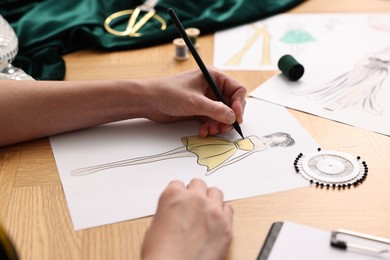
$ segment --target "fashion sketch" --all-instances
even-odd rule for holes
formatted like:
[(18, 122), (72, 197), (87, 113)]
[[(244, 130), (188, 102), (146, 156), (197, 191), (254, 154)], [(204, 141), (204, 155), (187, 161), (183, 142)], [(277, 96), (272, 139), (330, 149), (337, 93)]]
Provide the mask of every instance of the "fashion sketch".
[(351, 107), (352, 108), (362, 109), (364, 111), (378, 116), (382, 115), (385, 108), (378, 104), (377, 95), (383, 87), (390, 86), (388, 81), (386, 86), (383, 84), (388, 77), (390, 65), (390, 46), (381, 51), (365, 56), (358, 61), (352, 70), (344, 73), (323, 85), (316, 88), (300, 91), (294, 91), (293, 93), (298, 95), (307, 96), (308, 98), (316, 100), (325, 110), (332, 111), (340, 110)]
[(270, 38), (271, 40), (270, 34), (267, 29), (266, 25), (262, 25), (258, 28), (255, 24), (251, 24), (251, 26), (254, 30), (252, 37), (248, 39), (243, 47), (227, 61), (225, 65), (238, 65), (241, 61), (244, 56), (260, 36), (262, 36), (262, 42), (263, 44), (261, 58), (261, 62), (260, 60), (261, 65), (269, 65), (271, 64), (270, 51)]
[(280, 39), (281, 42), (290, 45), (292, 54), (297, 55), (299, 55), (303, 53), (305, 49), (305, 44), (313, 42), (317, 41), (316, 40), (310, 33), (309, 31), (305, 30), (302, 24), (292, 21), (288, 23), (290, 28), (286, 31)]
[[(287, 133), (278, 132), (261, 137), (254, 136), (250, 136), (237, 140), (233, 141), (223, 138), (215, 136), (204, 137), (194, 136), (190, 136), (181, 138), (182, 146), (166, 152), (158, 154), (133, 158), (104, 164), (76, 169), (71, 172), (71, 175), (76, 176), (92, 174), (97, 172), (114, 168), (150, 163), (164, 160), (191, 157), (197, 157), (197, 163), (202, 166), (206, 166), (207, 170), (206, 175), (209, 175), (224, 167), (240, 161), (254, 153), (274, 147), (288, 147), (294, 145), (296, 141)], [(231, 157), (239, 150), (243, 151), (244, 153), (234, 158)]]

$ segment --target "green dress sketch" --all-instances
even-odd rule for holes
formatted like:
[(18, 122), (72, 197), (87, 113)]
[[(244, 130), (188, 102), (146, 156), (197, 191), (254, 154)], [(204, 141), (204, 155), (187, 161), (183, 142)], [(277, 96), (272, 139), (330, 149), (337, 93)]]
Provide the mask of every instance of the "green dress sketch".
[(292, 44), (300, 44), (304, 43), (313, 42), (315, 41), (315, 39), (309, 32), (305, 31), (302, 29), (293, 29), (288, 31), (287, 31), (280, 40), (285, 43)]
[(303, 45), (307, 43), (315, 42), (316, 40), (309, 32), (304, 30), (300, 28), (295, 28), (297, 29), (291, 29), (286, 32), (282, 37), (280, 40), (282, 42), (291, 45), (291, 51), (294, 55), (298, 55), (302, 53), (304, 51), (304, 47)]
[[(221, 168), (237, 162), (256, 152), (263, 151), (270, 147), (288, 147), (294, 145), (295, 141), (288, 133), (277, 132), (272, 134), (261, 137), (254, 136), (250, 136), (237, 140), (233, 141), (223, 138), (215, 136), (211, 136), (203, 138), (198, 136), (181, 137), (182, 146), (166, 152), (158, 154), (133, 158), (99, 165), (75, 169), (70, 174), (74, 176), (86, 175), (113, 168), (150, 163), (165, 160), (197, 156), (197, 164), (208, 167), (206, 175), (210, 175)], [(240, 149), (246, 153), (234, 158), (230, 158)]]

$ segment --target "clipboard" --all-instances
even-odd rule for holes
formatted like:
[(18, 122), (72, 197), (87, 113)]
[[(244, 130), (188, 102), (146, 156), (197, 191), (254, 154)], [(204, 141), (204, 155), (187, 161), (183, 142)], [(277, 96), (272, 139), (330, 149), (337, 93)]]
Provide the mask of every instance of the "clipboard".
[(312, 259), (321, 260), (330, 259), (359, 260), (390, 259), (390, 239), (382, 238), (345, 230), (332, 231), (328, 231), (292, 222), (276, 222), (272, 224), (265, 241), (256, 260), (306, 259)]

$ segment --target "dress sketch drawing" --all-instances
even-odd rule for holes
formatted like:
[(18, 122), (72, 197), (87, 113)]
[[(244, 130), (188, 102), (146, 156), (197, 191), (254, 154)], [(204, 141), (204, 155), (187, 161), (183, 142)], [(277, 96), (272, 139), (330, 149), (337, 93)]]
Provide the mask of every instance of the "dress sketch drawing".
[[(383, 82), (388, 78), (390, 65), (390, 46), (381, 51), (366, 56), (359, 60), (353, 69), (340, 75), (326, 84), (316, 88), (300, 91), (294, 91), (293, 93), (298, 95), (307, 96), (308, 98), (316, 100), (318, 104), (321, 104), (325, 110), (332, 111), (340, 110), (351, 107), (352, 108), (356, 108), (378, 116), (382, 115), (385, 108), (378, 104), (377, 95), (381, 88), (386, 86)], [(389, 82), (387, 82), (387, 87), (390, 87)]]
[(271, 63), (270, 43), (271, 37), (266, 25), (262, 25), (258, 28), (255, 24), (251, 24), (251, 28), (255, 29), (254, 30), (252, 37), (247, 40), (243, 47), (228, 60), (225, 64), (226, 65), (238, 65), (241, 61), (242, 59), (248, 51), (261, 35), (262, 37), (262, 50), (261, 59), (260, 61), (261, 65), (270, 65)]
[[(211, 136), (203, 138), (198, 136), (181, 137), (182, 146), (163, 153), (147, 156), (138, 157), (109, 163), (93, 166), (76, 169), (70, 173), (74, 176), (86, 175), (113, 168), (150, 163), (164, 160), (188, 157), (197, 157), (197, 163), (202, 166), (206, 166), (207, 170), (206, 175), (209, 175), (222, 168), (237, 162), (249, 156), (254, 153), (265, 150), (269, 147), (288, 147), (294, 145), (295, 141), (288, 133), (277, 132), (272, 134), (261, 137), (253, 136), (248, 136), (243, 139), (233, 141), (223, 138), (215, 136)], [(244, 151), (244, 153), (234, 158), (230, 158), (239, 150)]]
[(280, 39), (281, 42), (287, 44), (291, 46), (291, 53), (295, 55), (299, 55), (303, 53), (305, 49), (306, 44), (311, 43), (316, 41), (316, 40), (311, 34), (308, 30), (305, 29), (301, 23), (291, 21), (287, 24), (289, 24), (289, 28), (288, 29)]

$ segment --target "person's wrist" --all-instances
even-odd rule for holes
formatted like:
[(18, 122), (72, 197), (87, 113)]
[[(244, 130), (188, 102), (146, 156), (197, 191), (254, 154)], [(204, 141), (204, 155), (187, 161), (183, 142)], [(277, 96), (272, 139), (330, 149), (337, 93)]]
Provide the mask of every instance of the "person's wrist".
[(162, 78), (150, 78), (152, 79), (147, 79), (137, 82), (140, 86), (139, 92), (137, 93), (141, 107), (140, 112), (140, 117), (146, 118), (154, 120), (158, 119), (165, 116), (164, 112), (166, 108), (165, 104), (166, 104), (167, 93), (163, 86), (162, 82)]
[(122, 111), (121, 113), (125, 114), (127, 118), (142, 118), (146, 116), (149, 105), (149, 100), (150, 92), (145, 81), (141, 80), (120, 80), (114, 84), (116, 84), (118, 90), (117, 94), (119, 98), (116, 100), (121, 100), (119, 104), (118, 104)]

